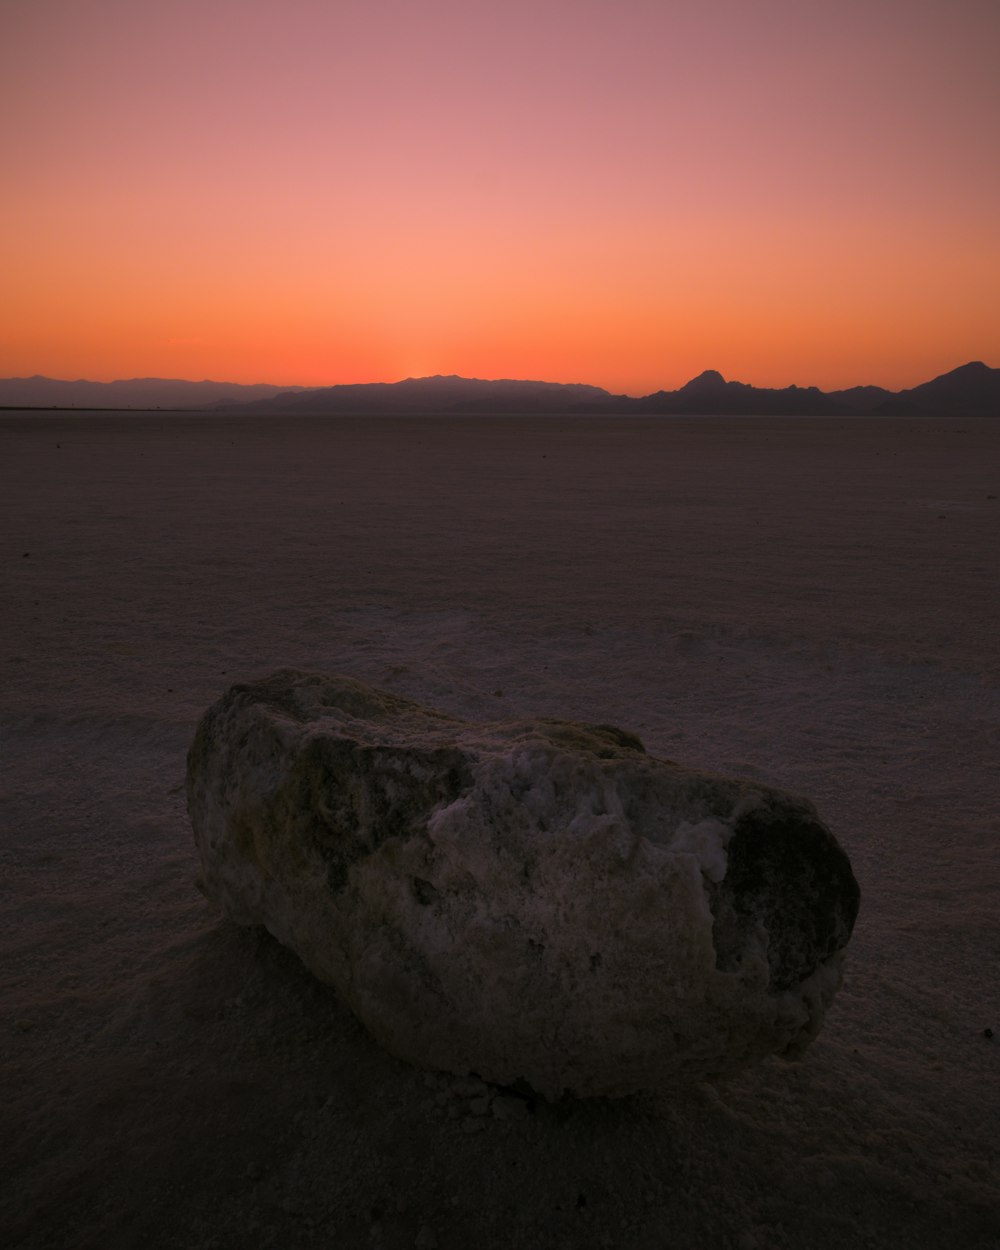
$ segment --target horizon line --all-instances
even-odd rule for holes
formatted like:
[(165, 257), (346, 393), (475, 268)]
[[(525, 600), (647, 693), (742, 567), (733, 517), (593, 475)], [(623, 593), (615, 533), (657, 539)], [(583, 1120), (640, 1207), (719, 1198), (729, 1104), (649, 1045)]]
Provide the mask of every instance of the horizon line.
[[(895, 393), (911, 389), (924, 383), (917, 382), (893, 392), (891, 388), (878, 383), (866, 382), (834, 387), (829, 392), (814, 384), (786, 383), (782, 386), (763, 386), (728, 377), (720, 370), (713, 367), (704, 369), (676, 387), (657, 386), (654, 390), (638, 393), (611, 390), (599, 384), (575, 380), (568, 382), (526, 377), (500, 377), (486, 378), (456, 373), (435, 373), (423, 375), (409, 375), (389, 381), (381, 379), (360, 381), (307, 384), (294, 382), (280, 383), (263, 381), (243, 382), (206, 377), (201, 379), (150, 375), (110, 378), (61, 378), (39, 373), (2, 377), (0, 382), (32, 382), (43, 381), (72, 385), (82, 384), (108, 386), (119, 384), (162, 383), (177, 383), (187, 385), (235, 386), (243, 388), (266, 387), (278, 390), (316, 391), (355, 386), (393, 386), (408, 382), (451, 380), (489, 384), (516, 383), (549, 386), (584, 387), (602, 391), (616, 398), (644, 398), (650, 395), (680, 390), (707, 374), (717, 374), (725, 384), (735, 383), (759, 390), (780, 390), (789, 389), (816, 390), (827, 394), (859, 388), (873, 387)], [(981, 360), (969, 360), (924, 380), (925, 382), (974, 365), (994, 369)]]

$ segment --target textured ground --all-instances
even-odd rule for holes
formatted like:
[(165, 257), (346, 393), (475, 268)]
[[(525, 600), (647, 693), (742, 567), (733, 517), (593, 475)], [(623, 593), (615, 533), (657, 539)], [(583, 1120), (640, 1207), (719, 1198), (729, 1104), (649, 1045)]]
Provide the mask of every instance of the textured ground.
[[(0, 1221), (4, 1244), (28, 1248), (564, 1247), (992, 1248), (1000, 1244), (998, 1132), (1000, 1001), (1000, 630), (1000, 422), (892, 420), (243, 420), (212, 416), (0, 416), (3, 724)], [(652, 754), (770, 781), (809, 795), (850, 853), (864, 896), (843, 987), (818, 1041), (798, 1066), (773, 1061), (731, 1082), (667, 1100), (508, 1106), (494, 1092), (412, 1071), (381, 1053), (327, 991), (266, 935), (222, 924), (194, 888), (195, 854), (183, 804), (184, 755), (198, 716), (228, 683), (284, 665), (346, 672), (461, 716), (552, 715), (618, 724), (639, 734)]]

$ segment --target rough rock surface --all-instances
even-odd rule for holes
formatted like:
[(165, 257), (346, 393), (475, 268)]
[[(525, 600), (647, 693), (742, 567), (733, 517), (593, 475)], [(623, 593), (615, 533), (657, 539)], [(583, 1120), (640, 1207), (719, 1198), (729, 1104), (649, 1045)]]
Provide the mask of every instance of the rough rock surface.
[(204, 715), (188, 755), (188, 804), (209, 895), (238, 924), (263, 924), (339, 994), (385, 1048), (417, 1064), (509, 1085), (522, 1081), (551, 1099), (563, 1093), (617, 1095), (735, 1071), (770, 1054), (799, 1055), (815, 1035), (840, 981), (841, 961), (858, 910), (859, 892), (846, 855), (806, 801), (762, 784), (709, 774), (651, 758), (634, 736), (610, 727), (540, 719), (480, 724), (462, 722), (348, 678), (282, 670), (261, 681), (234, 686)]

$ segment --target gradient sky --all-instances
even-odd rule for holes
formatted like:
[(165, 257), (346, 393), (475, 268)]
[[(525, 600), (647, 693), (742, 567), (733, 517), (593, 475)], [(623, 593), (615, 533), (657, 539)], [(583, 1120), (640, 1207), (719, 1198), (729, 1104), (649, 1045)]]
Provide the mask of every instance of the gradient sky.
[(976, 357), (1000, 365), (1000, 7), (996, 0), (840, 0), (504, 0), (267, 0), (0, 0), (0, 287), (0, 374), (107, 378), (149, 375), (317, 385), (439, 373), (591, 382), (634, 394), (678, 385), (708, 366), (756, 385), (875, 383), (904, 388)]

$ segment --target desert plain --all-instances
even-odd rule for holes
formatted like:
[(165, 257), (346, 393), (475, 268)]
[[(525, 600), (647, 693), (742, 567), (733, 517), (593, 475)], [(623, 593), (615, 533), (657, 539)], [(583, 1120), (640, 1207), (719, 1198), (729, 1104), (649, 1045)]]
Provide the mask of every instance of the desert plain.
[[(0, 413), (2, 528), (2, 842), (0, 1241), (14, 1250), (409, 1248), (867, 1250), (996, 1250), (1000, 1230), (1000, 419), (545, 417), (287, 418), (203, 413)], [(809, 796), (850, 855), (863, 897), (841, 988), (818, 1039), (796, 1064), (774, 1059), (727, 1081), (660, 1096), (544, 1103), (406, 1066), (379, 1049), (335, 997), (265, 932), (226, 923), (195, 889), (198, 865), (184, 802), (185, 755), (200, 714), (231, 684), (286, 666), (348, 674), (466, 719), (543, 715), (620, 725), (660, 758), (766, 781)]]

